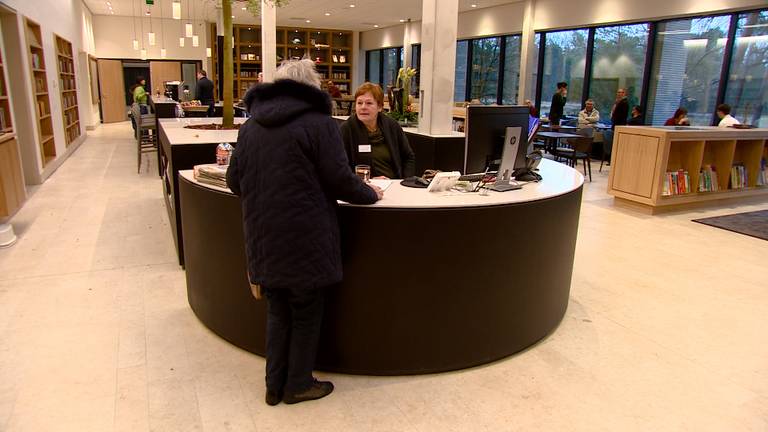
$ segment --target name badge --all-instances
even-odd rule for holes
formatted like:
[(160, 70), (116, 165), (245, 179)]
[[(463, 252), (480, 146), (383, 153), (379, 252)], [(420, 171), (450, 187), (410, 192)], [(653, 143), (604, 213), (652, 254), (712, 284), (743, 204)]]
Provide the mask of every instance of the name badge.
[(371, 145), (359, 145), (358, 147), (358, 151), (361, 153), (369, 153), (373, 150), (371, 150)]

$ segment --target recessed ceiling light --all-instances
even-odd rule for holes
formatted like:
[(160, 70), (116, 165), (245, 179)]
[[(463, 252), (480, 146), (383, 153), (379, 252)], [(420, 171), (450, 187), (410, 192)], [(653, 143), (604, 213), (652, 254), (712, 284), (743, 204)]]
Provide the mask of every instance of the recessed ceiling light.
[(235, 15), (233, 15), (230, 17), (234, 19), (235, 17)]
[(407, 20), (404, 19), (400, 19), (399, 22), (403, 23)]
[(325, 15), (325, 16), (329, 16), (332, 14), (330, 12), (326, 12)]
[(114, 14), (114, 11), (110, 10), (110, 13), (113, 14)]
[(355, 6), (355, 4), (350, 4), (349, 6), (350, 8), (354, 8)]
[(377, 24), (375, 24), (374, 27), (377, 28), (380, 26)]
[(108, 1), (105, 3), (109, 6), (111, 6), (111, 2), (109, 1)]
[(311, 23), (311, 20), (308, 19), (304, 22), (308, 23)]
[(246, 7), (242, 7), (241, 10), (245, 11), (246, 9)]
[(471, 4), (472, 9), (473, 8), (476, 8), (477, 6), (477, 4)]

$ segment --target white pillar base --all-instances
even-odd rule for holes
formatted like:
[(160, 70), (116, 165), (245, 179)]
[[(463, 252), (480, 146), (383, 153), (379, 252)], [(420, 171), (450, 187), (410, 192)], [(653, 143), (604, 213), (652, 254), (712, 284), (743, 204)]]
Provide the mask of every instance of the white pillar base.
[(12, 246), (16, 242), (17, 238), (14, 233), (13, 228), (10, 224), (0, 224), (0, 248), (4, 248)]

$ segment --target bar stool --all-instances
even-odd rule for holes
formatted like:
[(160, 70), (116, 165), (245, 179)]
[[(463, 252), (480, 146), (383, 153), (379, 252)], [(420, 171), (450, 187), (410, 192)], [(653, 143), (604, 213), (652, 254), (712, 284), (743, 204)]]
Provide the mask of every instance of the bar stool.
[(136, 131), (137, 153), (138, 158), (137, 165), (137, 173), (140, 173), (142, 158), (142, 154), (147, 153), (156, 152), (158, 143), (157, 139), (156, 120), (154, 114), (141, 114), (142, 107), (146, 107), (146, 112), (149, 112), (149, 106), (145, 105), (133, 104), (131, 108), (132, 115), (135, 120), (136, 126)]

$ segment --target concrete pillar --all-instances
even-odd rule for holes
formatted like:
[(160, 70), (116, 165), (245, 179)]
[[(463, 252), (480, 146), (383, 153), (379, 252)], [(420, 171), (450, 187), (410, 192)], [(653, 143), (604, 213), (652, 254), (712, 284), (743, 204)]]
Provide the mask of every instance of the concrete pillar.
[(518, 94), (518, 104), (523, 105), (526, 98), (534, 101), (535, 95), (535, 86), (534, 73), (536, 73), (538, 66), (535, 53), (536, 48), (535, 43), (535, 28), (534, 24), (535, 16), (535, 0), (526, 0), (524, 9), (522, 39), (521, 44), (520, 67), (520, 74)]
[(262, 56), (262, 69), (264, 82), (273, 82), (276, 69), (277, 56), (276, 55), (276, 7), (267, 1), (261, 0), (261, 24)]
[(422, 21), (421, 70), (419, 128), (419, 132), (433, 134), (445, 134), (452, 132), (452, 120), (453, 94), (455, 75), (457, 29), (458, 19), (458, 0), (440, 0), (438, 10), (438, 0), (424, 0), (422, 7), (423, 14)]

